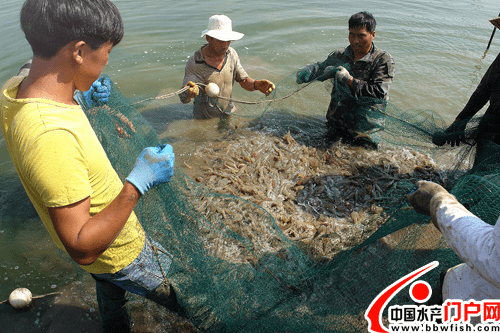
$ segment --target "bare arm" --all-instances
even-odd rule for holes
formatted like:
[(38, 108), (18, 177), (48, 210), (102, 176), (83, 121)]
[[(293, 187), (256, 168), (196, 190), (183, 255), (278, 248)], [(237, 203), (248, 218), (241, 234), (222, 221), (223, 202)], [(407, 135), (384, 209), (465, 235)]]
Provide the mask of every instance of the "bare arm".
[(246, 79), (240, 82), (240, 84), (245, 90), (252, 91), (258, 90), (259, 91), (267, 96), (268, 95), (275, 89), (275, 86), (271, 81), (263, 79), (264, 80), (255, 80), (249, 77), (246, 78)]
[(248, 91), (253, 91), (255, 90), (254, 83), (255, 80), (249, 77), (248, 77), (244, 80), (239, 82), (242, 88)]
[(56, 232), (67, 251), (74, 261), (81, 265), (90, 265), (106, 250), (119, 234), (133, 210), (134, 207), (140, 197), (140, 193), (135, 186), (128, 182), (125, 182), (124, 186), (118, 196), (105, 208), (97, 214), (90, 218), (90, 197), (68, 206), (53, 208), (48, 208), (49, 213)]

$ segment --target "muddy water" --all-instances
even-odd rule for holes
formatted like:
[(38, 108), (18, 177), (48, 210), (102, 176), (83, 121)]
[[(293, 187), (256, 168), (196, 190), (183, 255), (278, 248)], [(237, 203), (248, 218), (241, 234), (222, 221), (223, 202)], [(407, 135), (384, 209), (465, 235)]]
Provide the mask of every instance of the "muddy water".
[[(284, 2), (254, 1), (250, 7), (246, 2), (222, 1), (170, 3), (167, 7), (162, 1), (152, 0), (138, 2), (117, 0), (116, 4), (122, 13), (126, 29), (126, 37), (113, 51), (105, 72), (111, 76), (125, 96), (135, 101), (180, 89), (186, 61), (204, 42), (199, 37), (209, 15), (221, 12), (231, 16), (235, 30), (245, 33), (245, 38), (231, 44), (240, 55), (243, 66), (252, 77), (269, 79), (277, 83), (305, 64), (324, 60), (332, 50), (347, 45), (346, 21), (356, 11), (369, 10), (378, 20), (376, 45), (392, 53), (397, 65), (396, 79), (391, 89), (391, 102), (400, 108), (433, 109), (449, 123), (463, 106), (489, 65), (500, 50), (497, 34), (488, 53), (483, 55), (493, 28), (487, 20), (498, 15), (498, 2), (491, 0), (463, 0), (447, 3), (426, 0), (389, 2), (385, 1), (353, 2), (308, 1)], [(67, 287), (82, 282), (86, 287), (81, 295), (92, 294), (92, 286), (74, 266), (61, 258), (29, 205), (12, 169), (5, 147), (0, 139), (0, 197), (2, 201), (0, 224), (0, 301), (6, 299), (13, 288), (28, 286), (36, 296), (60, 291), (72, 296)], [(214, 158), (209, 154), (201, 158), (194, 155), (222, 143), (227, 146), (243, 144), (233, 136), (238, 132), (221, 130), (217, 122), (198, 124), (191, 119), (190, 105), (181, 105), (176, 101), (162, 108), (144, 111), (145, 116), (153, 114), (151, 123), (162, 137), (171, 140), (176, 150), (180, 168), (196, 177), (206, 178), (206, 167), (225, 167), (206, 164)], [(16, 73), (18, 69), (32, 54), (19, 28), (18, 16), (23, 0), (6, 0), (0, 15), (4, 23), (0, 28), (0, 44), (5, 46), (0, 54), (0, 77), (3, 82)], [(290, 120), (276, 119), (276, 138), (257, 140), (256, 144), (281, 140), (289, 129), (296, 142), (317, 144), (324, 121), (326, 101), (314, 106), (301, 108), (303, 114), (315, 117), (316, 131), (304, 131)], [(333, 223), (318, 227), (313, 223), (301, 230), (287, 229), (284, 220), (285, 230), (297, 238), (304, 234), (312, 240), (319, 227), (330, 228)], [(80, 296), (69, 302), (84, 310), (83, 316), (95, 319), (95, 304), (89, 301), (90, 306), (82, 306)], [(235, 97), (254, 101), (257, 97), (236, 87)], [(70, 328), (73, 316), (60, 316), (59, 322)], [(388, 150), (384, 158), (405, 157)], [(0, 317), (0, 324), (3, 328), (7, 317)], [(7, 311), (2, 303), (0, 313)], [(34, 317), (25, 316), (20, 318), (38, 319)]]

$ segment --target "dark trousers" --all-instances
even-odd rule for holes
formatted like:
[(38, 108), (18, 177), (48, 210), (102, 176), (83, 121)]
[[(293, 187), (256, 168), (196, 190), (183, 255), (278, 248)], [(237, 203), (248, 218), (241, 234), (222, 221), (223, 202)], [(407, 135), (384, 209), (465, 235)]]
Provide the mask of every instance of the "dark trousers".
[[(127, 300), (126, 295), (126, 291), (122, 288), (106, 280), (93, 276), (96, 282), (96, 292), (99, 310), (101, 318), (103, 333), (125, 333), (131, 331), (132, 321), (129, 313), (126, 307)], [(163, 283), (153, 291), (147, 294), (145, 297), (166, 308), (172, 311), (177, 312), (182, 315), (173, 289), (169, 283)]]

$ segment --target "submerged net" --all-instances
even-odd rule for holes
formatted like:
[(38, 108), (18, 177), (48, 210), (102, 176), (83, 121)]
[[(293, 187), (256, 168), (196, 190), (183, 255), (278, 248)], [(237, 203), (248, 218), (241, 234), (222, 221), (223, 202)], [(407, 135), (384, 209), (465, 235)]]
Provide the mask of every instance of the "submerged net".
[[(492, 143), (487, 149), (488, 167), (475, 156), (474, 143), (456, 148), (433, 145), (432, 138), (443, 131), (445, 124), (438, 115), (429, 110), (402, 111), (387, 102), (356, 99), (340, 84), (333, 85), (333, 94), (357, 103), (356, 116), (370, 118), (375, 112), (379, 127), (363, 132), (380, 145), (377, 151), (325, 141), (324, 119), (303, 113), (312, 106), (324, 111), (332, 85), (316, 82), (299, 88), (293, 75), (279, 83), (269, 102), (241, 103), (231, 117), (220, 120), (217, 129), (221, 137), (192, 145), (181, 136), (168, 139), (168, 129), (159, 137), (151, 125), (155, 118), (146, 120), (115, 88), (107, 106), (86, 111), (90, 120), (116, 170), (123, 179), (127, 176), (142, 148), (164, 142), (183, 147), (188, 156), (170, 183), (156, 187), (143, 196), (135, 210), (149, 236), (163, 245), (173, 258), (173, 264), (165, 275), (174, 286), (180, 303), (189, 319), (201, 330), (218, 332), (303, 331), (326, 332), (346, 332), (365, 331), (367, 325), (363, 315), (369, 304), (389, 283), (434, 260), (440, 261), (440, 269), (425, 276), (431, 285), (437, 284), (439, 272), (461, 262), (423, 215), (416, 214), (409, 206), (405, 197), (419, 179), (435, 181), (451, 190), (466, 207), (489, 223), (494, 223), (499, 215), (495, 203), (499, 188), (496, 166), (498, 147)], [(401, 292), (392, 302), (402, 304), (411, 302), (408, 292)], [(467, 130), (468, 143), (475, 140), (473, 126)]]
[[(390, 284), (414, 270), (437, 259), (441, 266), (423, 277), (432, 285), (437, 285), (440, 271), (458, 264), (460, 260), (447, 245), (426, 216), (415, 213), (406, 201), (406, 195), (421, 178), (444, 185), (471, 211), (492, 225), (500, 213), (496, 205), (500, 184), (497, 172), (498, 146), (490, 141), (481, 145), (481, 156), (476, 156), (477, 122), (471, 121), (466, 132), (468, 143), (459, 147), (437, 146), (431, 140), (445, 129), (445, 122), (431, 110), (401, 110), (387, 102), (355, 98), (344, 85), (319, 82), (298, 86), (294, 74), (277, 84), (277, 89), (265, 100), (247, 104), (235, 102), (237, 109), (230, 117), (212, 122), (186, 122), (191, 115), (181, 108), (176, 108), (177, 100), (154, 99), (145, 103), (127, 100), (114, 86), (108, 105), (85, 111), (112, 164), (124, 181), (143, 148), (169, 142), (176, 151), (176, 170), (171, 182), (154, 187), (141, 198), (135, 211), (149, 237), (161, 244), (174, 260), (170, 268), (165, 268), (165, 276), (173, 285), (186, 316), (203, 332), (351, 332), (366, 331), (367, 323), (363, 315), (373, 298)], [(355, 116), (371, 118), (374, 114), (379, 127), (359, 130), (359, 136), (366, 134), (379, 145), (378, 151), (326, 141), (324, 115), (332, 90), (337, 97), (357, 104)], [(215, 126), (213, 138), (189, 139), (190, 125), (195, 132), (206, 126)], [(407, 290), (398, 294), (391, 302), (398, 305), (412, 303)], [(174, 119), (180, 124), (180, 130), (176, 130)], [(309, 112), (318, 109), (318, 117)]]

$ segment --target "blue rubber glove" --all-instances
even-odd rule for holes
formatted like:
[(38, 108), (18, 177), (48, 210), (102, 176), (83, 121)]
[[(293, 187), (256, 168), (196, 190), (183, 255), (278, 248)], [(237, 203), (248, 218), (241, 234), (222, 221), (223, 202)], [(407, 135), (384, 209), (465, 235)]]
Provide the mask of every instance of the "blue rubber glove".
[(83, 92), (83, 96), (87, 105), (91, 108), (105, 104), (108, 100), (111, 92), (111, 82), (109, 78), (105, 77), (101, 77), (94, 82), (89, 90), (85, 92)]
[(297, 72), (297, 78), (296, 80), (297, 84), (300, 84), (309, 82), (314, 68), (314, 65), (307, 65), (307, 66), (301, 69)]
[(150, 147), (144, 149), (139, 156), (136, 161), (134, 168), (126, 179), (136, 187), (142, 195), (143, 194), (152, 187), (169, 181), (174, 173), (174, 166), (175, 158), (172, 146), (166, 144)]

